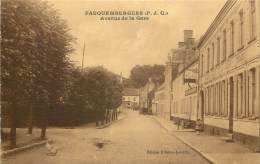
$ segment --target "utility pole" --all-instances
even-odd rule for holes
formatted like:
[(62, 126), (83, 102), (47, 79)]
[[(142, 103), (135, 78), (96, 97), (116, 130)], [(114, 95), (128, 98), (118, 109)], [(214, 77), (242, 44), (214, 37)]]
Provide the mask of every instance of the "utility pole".
[(82, 70), (81, 71), (83, 72), (84, 65), (84, 61), (85, 51), (85, 40), (84, 42), (83, 50), (82, 63)]

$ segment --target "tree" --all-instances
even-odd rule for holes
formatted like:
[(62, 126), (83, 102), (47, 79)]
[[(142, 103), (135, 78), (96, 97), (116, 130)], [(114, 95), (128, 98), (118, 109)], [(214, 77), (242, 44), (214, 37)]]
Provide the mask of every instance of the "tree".
[(165, 69), (163, 65), (156, 65), (150, 66), (152, 65), (147, 65), (139, 66), (141, 65), (137, 65), (131, 70), (130, 79), (135, 87), (138, 88), (143, 86), (147, 83), (149, 78), (153, 78), (152, 79), (153, 82), (161, 84), (164, 80), (164, 69)]
[(95, 67), (93, 68), (89, 68), (86, 72), (86, 76), (88, 77), (87, 84), (88, 84), (90, 89), (89, 91), (91, 96), (89, 102), (91, 102), (93, 107), (97, 110), (99, 114), (97, 119), (101, 119), (103, 124), (103, 122), (105, 118), (105, 113), (107, 109), (115, 109), (120, 106), (121, 102), (122, 92), (122, 86), (119, 81), (119, 78), (114, 74), (108, 71), (102, 67)]
[(2, 34), (1, 65), (2, 75), (1, 73), (2, 83), (2, 98), (8, 105), (4, 110), (8, 110), (9, 116), (11, 120), (11, 146), (15, 148), (16, 142), (15, 138), (16, 134), (17, 112), (21, 106), (21, 104), (26, 104), (30, 109), (29, 133), (32, 131), (32, 121), (33, 111), (37, 109), (35, 105), (39, 101), (45, 101), (43, 97), (48, 97), (49, 108), (54, 108), (57, 103), (58, 98), (62, 96), (66, 87), (66, 75), (69, 65), (68, 55), (72, 50), (72, 43), (73, 39), (69, 33), (68, 34), (69, 29), (65, 21), (60, 18), (56, 10), (54, 10), (46, 1), (22, 0), (4, 0), (2, 3), (2, 21), (1, 26)]
[(52, 114), (53, 117), (50, 118), (53, 122), (61, 120), (60, 123), (62, 124), (71, 125), (75, 126), (83, 123), (96, 120), (104, 122), (107, 118), (106, 119), (108, 109), (115, 109), (121, 105), (122, 90), (122, 86), (120, 82), (119, 76), (109, 71), (102, 67), (88, 67), (82, 72), (78, 69), (72, 69), (70, 76), (70, 85), (69, 90), (65, 99), (64, 108), (61, 110), (56, 110), (57, 114)]

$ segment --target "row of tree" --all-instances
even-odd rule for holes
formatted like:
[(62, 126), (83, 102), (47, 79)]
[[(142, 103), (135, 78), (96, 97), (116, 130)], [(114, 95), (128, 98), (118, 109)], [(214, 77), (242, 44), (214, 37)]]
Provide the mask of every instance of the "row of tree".
[[(57, 126), (57, 120), (61, 121), (59, 124), (63, 125), (62, 121), (66, 120), (66, 123), (71, 125), (75, 124), (76, 125), (91, 121), (101, 121), (102, 123), (107, 120), (112, 110), (113, 112), (113, 118), (117, 108), (121, 105), (122, 93), (122, 86), (119, 76), (109, 71), (102, 67), (93, 67), (89, 68), (85, 68), (83, 73), (79, 73), (78, 70), (74, 70), (72, 84), (64, 103), (62, 106), (64, 110), (57, 110), (59, 111), (63, 111), (63, 114), (69, 116), (65, 119), (58, 114), (51, 114), (57, 119), (53, 119), (56, 123)], [(77, 115), (74, 117), (70, 116), (72, 115)], [(74, 124), (70, 124), (71, 122)]]
[(1, 59), (1, 77), (2, 81), (1, 92), (1, 101), (2, 109), (1, 116), (5, 122), (2, 126), (10, 127), (10, 135), (11, 147), (16, 147), (16, 128), (19, 126), (24, 126), (24, 121), (28, 128), (28, 132), (32, 134), (33, 126), (36, 125), (41, 127), (41, 137), (43, 140), (46, 136), (46, 128), (48, 124), (55, 125), (76, 125), (86, 122), (86, 118), (94, 118), (99, 119), (106, 113), (107, 109), (115, 109), (120, 105), (122, 89), (117, 76), (101, 67), (98, 67), (86, 69), (82, 72), (72, 66), (69, 60), (69, 56), (73, 50), (73, 44), (74, 40), (69, 31), (66, 21), (61, 18), (55, 9), (45, 1), (41, 0), (37, 1), (33, 0), (4, 0), (1, 5), (1, 12), (2, 19), (1, 28), (2, 32)]
[(124, 81), (123, 82), (125, 87), (135, 88), (139, 88), (143, 86), (147, 83), (149, 78), (151, 78), (154, 83), (158, 84), (162, 84), (164, 81), (164, 72), (165, 68), (164, 65), (137, 65), (133, 68), (132, 68), (129, 79), (124, 79)]

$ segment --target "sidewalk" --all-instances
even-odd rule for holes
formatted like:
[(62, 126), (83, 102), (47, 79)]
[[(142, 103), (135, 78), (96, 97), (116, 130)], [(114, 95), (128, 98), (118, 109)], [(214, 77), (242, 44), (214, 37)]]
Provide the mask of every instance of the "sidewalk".
[[(32, 143), (36, 143), (41, 141), (40, 136), (40, 129), (38, 128), (34, 128), (32, 134), (28, 134), (28, 129), (26, 128), (17, 128), (16, 131), (16, 137), (17, 147), (22, 147), (24, 146)], [(2, 151), (10, 150), (9, 144), (10, 146), (9, 140), (3, 140), (5, 141), (1, 141), (1, 147)], [(4, 133), (9, 135), (9, 130), (11, 129), (6, 128), (2, 128), (2, 129)]]
[(199, 153), (205, 158), (212, 163), (219, 164), (259, 164), (260, 162), (260, 155), (259, 153), (255, 153), (239, 144), (235, 143), (230, 143), (223, 141), (220, 137), (207, 135), (203, 133), (202, 132), (199, 136), (193, 131), (195, 130), (186, 129), (182, 129), (178, 130), (176, 125), (173, 124), (173, 122), (165, 119), (154, 116), (152, 116), (162, 127), (163, 128), (190, 147)]
[[(1, 159), (5, 158), (6, 156), (30, 149), (41, 146), (46, 144), (47, 140), (42, 140), (40, 137), (41, 130), (38, 128), (34, 128), (32, 134), (28, 134), (28, 129), (26, 128), (17, 128), (16, 131), (16, 148), (10, 148), (10, 140), (2, 140), (1, 143), (1, 149), (0, 153), (1, 155)], [(6, 128), (3, 128), (2, 131), (6, 134), (8, 134), (10, 129)]]

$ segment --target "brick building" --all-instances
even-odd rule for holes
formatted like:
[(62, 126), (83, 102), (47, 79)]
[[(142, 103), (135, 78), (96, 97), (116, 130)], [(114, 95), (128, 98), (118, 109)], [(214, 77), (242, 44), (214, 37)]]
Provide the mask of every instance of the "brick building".
[(260, 29), (260, 0), (228, 0), (199, 42), (197, 47), (199, 52), (199, 111), (198, 115), (204, 122), (206, 131), (212, 134), (225, 135), (228, 133), (232, 134), (234, 140), (240, 141), (247, 144), (253, 149), (257, 149), (257, 140), (259, 136), (260, 92), (260, 51), (259, 47)]

